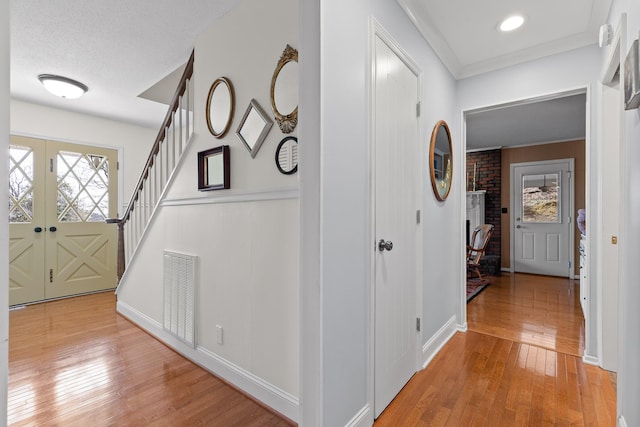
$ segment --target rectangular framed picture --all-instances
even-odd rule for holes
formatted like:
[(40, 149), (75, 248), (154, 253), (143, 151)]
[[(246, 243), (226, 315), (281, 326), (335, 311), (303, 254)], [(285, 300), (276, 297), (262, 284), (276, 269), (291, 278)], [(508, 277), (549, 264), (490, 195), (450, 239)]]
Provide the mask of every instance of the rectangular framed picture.
[(203, 151), (198, 153), (198, 190), (203, 191), (230, 189), (230, 153), (228, 145), (224, 145)]

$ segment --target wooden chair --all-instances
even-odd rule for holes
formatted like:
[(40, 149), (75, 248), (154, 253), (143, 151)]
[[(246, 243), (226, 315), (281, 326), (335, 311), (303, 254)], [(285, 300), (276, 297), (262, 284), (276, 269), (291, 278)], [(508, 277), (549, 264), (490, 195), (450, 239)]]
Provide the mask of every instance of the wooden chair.
[(489, 241), (494, 229), (494, 225), (490, 224), (483, 224), (476, 227), (470, 240), (471, 244), (467, 246), (467, 255), (466, 259), (467, 263), (467, 272), (475, 272), (480, 280), (482, 280), (482, 276), (479, 269), (481, 259), (486, 251)]

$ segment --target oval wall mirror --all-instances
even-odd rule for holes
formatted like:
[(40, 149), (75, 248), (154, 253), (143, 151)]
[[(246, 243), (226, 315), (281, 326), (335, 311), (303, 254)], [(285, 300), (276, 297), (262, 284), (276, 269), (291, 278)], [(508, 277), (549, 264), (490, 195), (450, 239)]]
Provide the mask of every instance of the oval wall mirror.
[(271, 103), (273, 112), (277, 123), (283, 133), (291, 133), (295, 128), (297, 124), (298, 108), (298, 54), (297, 50), (287, 45), (283, 52), (274, 72), (271, 83)]
[(221, 77), (214, 81), (210, 89), (207, 100), (206, 113), (207, 124), (210, 131), (216, 138), (222, 138), (227, 132), (231, 126), (235, 106), (234, 91), (231, 82), (226, 77)]
[(450, 131), (448, 125), (443, 119), (436, 123), (431, 136), (429, 158), (431, 183), (436, 198), (440, 201), (445, 201), (450, 191), (453, 173), (452, 143)]
[(283, 174), (288, 175), (296, 173), (298, 166), (298, 142), (296, 137), (289, 136), (283, 139), (279, 144), (276, 151), (275, 159), (278, 170)]

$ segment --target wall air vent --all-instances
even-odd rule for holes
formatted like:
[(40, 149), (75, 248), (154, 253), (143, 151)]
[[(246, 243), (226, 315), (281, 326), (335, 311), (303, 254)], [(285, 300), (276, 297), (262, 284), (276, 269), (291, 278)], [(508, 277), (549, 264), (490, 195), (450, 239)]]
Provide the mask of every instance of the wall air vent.
[(196, 346), (195, 337), (195, 295), (196, 265), (197, 257), (195, 256), (164, 251), (164, 311), (163, 328), (193, 348)]

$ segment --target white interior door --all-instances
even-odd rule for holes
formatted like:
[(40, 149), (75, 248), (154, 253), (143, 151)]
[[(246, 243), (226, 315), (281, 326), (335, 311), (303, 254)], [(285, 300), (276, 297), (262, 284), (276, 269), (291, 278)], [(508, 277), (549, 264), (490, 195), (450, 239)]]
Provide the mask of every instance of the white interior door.
[(513, 201), (514, 271), (519, 272), (568, 277), (573, 277), (573, 242), (572, 226), (573, 208), (572, 159), (553, 161), (512, 164), (511, 183)]
[(375, 112), (374, 172), (375, 224), (375, 316), (374, 373), (375, 417), (381, 413), (416, 371), (417, 338), (416, 321), (416, 254), (418, 226), (416, 222), (416, 211), (418, 204), (417, 184), (418, 120), (416, 116), (416, 107), (418, 100), (418, 77), (384, 41), (376, 36), (375, 55)]

